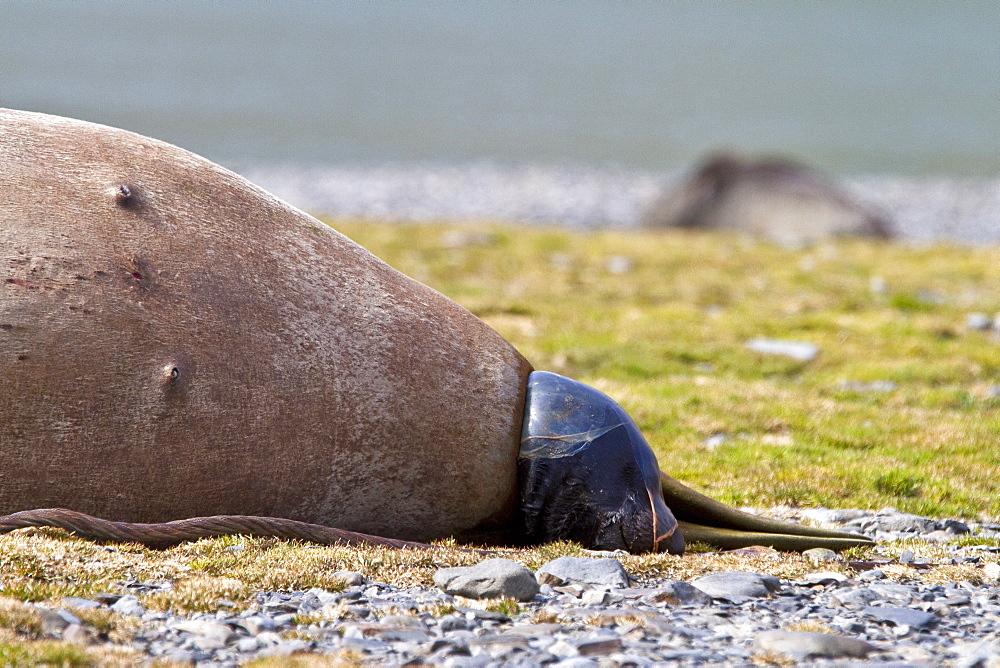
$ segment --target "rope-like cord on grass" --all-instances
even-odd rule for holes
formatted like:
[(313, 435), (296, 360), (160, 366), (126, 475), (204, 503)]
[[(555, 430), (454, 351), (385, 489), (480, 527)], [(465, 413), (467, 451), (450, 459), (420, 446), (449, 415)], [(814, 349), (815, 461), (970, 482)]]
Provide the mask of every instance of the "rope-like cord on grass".
[(242, 535), (294, 539), (327, 545), (356, 545), (381, 546), (397, 549), (428, 549), (434, 547), (421, 543), (380, 537), (282, 518), (232, 515), (193, 518), (161, 523), (134, 523), (110, 521), (66, 509), (53, 508), (22, 511), (0, 517), (0, 534), (27, 527), (53, 527), (66, 530), (80, 537), (96, 541), (107, 542), (138, 543), (149, 547), (162, 548), (206, 537), (229, 535)]

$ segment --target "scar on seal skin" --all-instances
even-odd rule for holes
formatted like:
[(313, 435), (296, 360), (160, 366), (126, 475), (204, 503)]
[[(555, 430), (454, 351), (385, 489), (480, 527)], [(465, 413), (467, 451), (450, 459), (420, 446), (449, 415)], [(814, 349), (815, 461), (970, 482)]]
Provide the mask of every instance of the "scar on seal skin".
[(349, 239), (227, 170), (174, 146), (105, 126), (39, 114), (0, 109), (0, 323), (0, 435), (0, 514), (0, 532), (23, 526), (62, 526), (85, 536), (162, 545), (204, 535), (248, 533), (402, 546), (451, 536), (464, 543), (517, 545), (566, 538), (596, 549), (683, 552), (685, 538), (732, 546), (746, 540), (790, 549), (863, 544), (866, 538), (760, 520), (706, 498), (661, 474), (649, 446), (624, 411), (608, 397), (577, 382), (535, 370), (508, 342), (455, 302), (394, 270)]

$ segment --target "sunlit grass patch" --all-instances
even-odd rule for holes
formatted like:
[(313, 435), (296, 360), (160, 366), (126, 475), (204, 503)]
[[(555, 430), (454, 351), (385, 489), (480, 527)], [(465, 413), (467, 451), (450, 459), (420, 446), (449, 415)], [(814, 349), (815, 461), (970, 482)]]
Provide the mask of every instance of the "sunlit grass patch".
[[(1000, 334), (966, 329), (967, 314), (1000, 312), (1000, 248), (941, 245), (922, 247), (854, 240), (829, 241), (801, 251), (727, 235), (678, 232), (579, 232), (493, 226), (377, 225), (348, 221), (330, 222), (396, 267), (456, 299), (489, 322), (539, 368), (570, 375), (614, 396), (638, 422), (667, 472), (727, 502), (763, 506), (783, 503), (874, 508), (888, 505), (925, 514), (974, 517), (1000, 517), (1000, 479), (990, 474), (1000, 456), (1000, 400), (992, 399), (988, 388), (1000, 385)], [(752, 352), (744, 344), (755, 336), (812, 342), (821, 352), (809, 363)], [(709, 452), (702, 443), (715, 433), (727, 436), (721, 446)]]
[(7, 666), (47, 665), (60, 666), (88, 666), (95, 665), (95, 658), (82, 648), (65, 643), (55, 641), (7, 642), (0, 641), (0, 664)]
[(266, 658), (254, 659), (244, 664), (249, 668), (300, 668), (341, 667), (370, 665), (371, 661), (369, 656), (357, 651), (342, 651), (333, 654), (325, 655), (313, 653), (301, 653), (279, 658)]
[(522, 608), (516, 599), (510, 598), (501, 598), (494, 600), (486, 605), (486, 610), (493, 612), (499, 613), (511, 618), (515, 617), (522, 612)]
[[(728, 504), (764, 507), (779, 505), (879, 508), (889, 506), (924, 515), (993, 519), (1000, 517), (1000, 396), (1000, 333), (966, 329), (968, 312), (1000, 313), (1000, 248), (921, 247), (842, 240), (799, 251), (722, 235), (659, 232), (589, 233), (490, 226), (389, 226), (339, 220), (334, 225), (396, 267), (452, 297), (493, 326), (537, 367), (570, 375), (611, 395), (631, 414), (655, 450), (663, 470)], [(129, 663), (129, 655), (107, 656), (40, 637), (38, 613), (24, 601), (59, 607), (64, 597), (135, 593), (146, 608), (183, 614), (215, 610), (224, 598), (235, 613), (254, 605), (259, 590), (342, 589), (338, 570), (358, 571), (374, 582), (430, 587), (437, 568), (470, 565), (486, 557), (446, 541), (434, 551), (320, 547), (271, 539), (229, 537), (199, 541), (160, 551), (129, 545), (100, 546), (45, 528), (0, 536), (0, 612), (0, 664)], [(626, 569), (642, 583), (660, 579), (689, 579), (717, 570), (749, 570), (795, 581), (818, 566), (800, 555), (724, 553), (696, 544), (684, 558), (659, 554), (621, 557)], [(756, 336), (803, 341), (819, 346), (817, 359), (807, 363), (752, 352), (745, 343)], [(579, 545), (565, 542), (530, 549), (498, 551), (534, 570), (558, 556), (588, 556)], [(921, 559), (947, 562), (945, 549), (917, 543), (848, 550), (844, 558), (863, 562), (910, 549)], [(75, 612), (90, 627), (114, 640), (128, 637), (129, 622), (105, 610)], [(921, 574), (923, 579), (978, 581), (984, 571), (966, 564), (938, 566)], [(338, 665), (362, 659), (346, 653), (332, 657), (300, 656), (256, 662), (252, 665)], [(888, 579), (912, 579), (915, 570), (899, 565), (884, 567)], [(301, 622), (347, 617), (346, 610), (331, 609)], [(998, 540), (967, 537), (956, 542), (966, 545), (996, 545)], [(845, 562), (830, 562), (821, 568), (855, 575)], [(557, 622), (558, 616), (535, 610), (532, 621)], [(454, 612), (446, 605), (427, 609), (434, 617)]]
[(31, 606), (14, 597), (2, 597), (0, 601), (0, 628), (28, 638), (41, 638), (43, 634), (43, 627), (41, 617), (37, 610)]
[[(0, 599), (0, 666), (139, 666), (145, 663), (142, 656), (135, 650), (119, 644), (111, 644), (100, 646), (83, 646), (44, 637), (37, 612), (22, 603), (12, 602), (8, 599)], [(15, 606), (20, 610), (14, 611)]]

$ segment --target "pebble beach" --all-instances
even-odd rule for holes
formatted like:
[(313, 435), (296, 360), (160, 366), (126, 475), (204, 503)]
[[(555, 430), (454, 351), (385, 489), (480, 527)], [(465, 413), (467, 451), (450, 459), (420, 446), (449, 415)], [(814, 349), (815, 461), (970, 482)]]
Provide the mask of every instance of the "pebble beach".
[[(84, 623), (74, 611), (101, 608), (133, 619), (139, 626), (130, 644), (149, 660), (191, 665), (237, 666), (251, 659), (285, 660), (307, 654), (333, 662), (376, 665), (499, 666), (791, 665), (1000, 666), (1000, 548), (977, 541), (1000, 537), (1000, 525), (937, 520), (886, 509), (879, 511), (776, 508), (769, 514), (864, 533), (886, 545), (905, 540), (905, 549), (877, 547), (875, 557), (861, 563), (820, 548), (804, 554), (813, 570), (791, 580), (774, 576), (766, 566), (782, 558), (770, 548), (745, 548), (762, 568), (713, 572), (685, 580), (651, 579), (628, 573), (614, 552), (556, 558), (533, 572), (506, 558), (486, 558), (475, 566), (438, 569), (434, 588), (406, 588), (371, 580), (359, 572), (342, 571), (343, 590), (259, 591), (250, 607), (236, 614), (231, 601), (219, 600), (215, 612), (185, 616), (145, 610), (141, 596), (171, 586), (169, 582), (128, 582), (117, 592), (63, 600), (58, 608), (37, 606), (48, 634), (74, 643), (100, 642), (100, 632)], [(942, 580), (940, 569), (951, 568), (963, 579)], [(242, 545), (226, 548), (238, 555)]]
[[(531, 166), (507, 167), (492, 163), (477, 163), (450, 165), (387, 164), (368, 166), (236, 165), (235, 169), (252, 181), (302, 209), (316, 215), (402, 222), (482, 221), (567, 227), (587, 230), (636, 228), (643, 212), (663, 190), (677, 184), (686, 174), (674, 171), (657, 172), (616, 168), (588, 168)], [(840, 183), (859, 200), (887, 216), (898, 239), (911, 243), (1000, 244), (1000, 177), (954, 178), (925, 176), (863, 175), (839, 179)]]

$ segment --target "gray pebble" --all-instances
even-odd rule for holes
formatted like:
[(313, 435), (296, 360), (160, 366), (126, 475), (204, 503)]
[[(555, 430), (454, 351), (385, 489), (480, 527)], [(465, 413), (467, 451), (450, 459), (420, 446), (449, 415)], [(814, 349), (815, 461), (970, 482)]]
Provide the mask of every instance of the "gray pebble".
[(818, 356), (819, 348), (814, 344), (806, 342), (760, 338), (756, 338), (747, 342), (746, 347), (755, 352), (767, 355), (775, 355), (788, 357), (801, 362), (810, 362)]
[(574, 657), (579, 655), (579, 651), (574, 643), (572, 643), (565, 639), (560, 639), (547, 647), (546, 650), (548, 653), (558, 657)]
[(776, 592), (781, 588), (780, 580), (769, 575), (739, 571), (725, 571), (711, 574), (697, 578), (691, 583), (696, 587), (712, 597), (740, 602), (745, 598), (769, 597), (772, 593)]
[(871, 584), (870, 591), (877, 595), (880, 599), (896, 605), (906, 605), (910, 603), (914, 600), (914, 592), (912, 588), (901, 584)]
[(584, 657), (569, 657), (549, 665), (558, 668), (597, 668), (600, 664), (595, 660)]
[(286, 657), (296, 653), (305, 651), (310, 648), (310, 643), (300, 639), (292, 639), (290, 640), (283, 640), (275, 644), (260, 651), (257, 656), (265, 658), (275, 658)]
[(348, 587), (365, 585), (366, 580), (363, 574), (354, 571), (342, 570), (334, 573), (332, 577), (343, 581)]
[(377, 638), (386, 642), (425, 643), (430, 639), (429, 635), (425, 632), (420, 630), (392, 629), (377, 634)]
[(726, 443), (729, 439), (728, 435), (724, 433), (718, 433), (710, 436), (702, 441), (702, 445), (709, 451), (714, 451), (720, 446)]
[(912, 628), (923, 629), (929, 628), (937, 623), (939, 619), (936, 615), (909, 608), (894, 606), (886, 606), (882, 607), (867, 607), (863, 609), (863, 614), (874, 619), (891, 623), (898, 626), (907, 626)]
[(456, 630), (463, 630), (467, 628), (467, 623), (464, 618), (453, 614), (442, 616), (438, 622), (440, 630), (445, 633)]
[(276, 627), (279, 628), (290, 626), (294, 624), (294, 620), (299, 615), (296, 613), (285, 613), (274, 615), (273, 620)]
[(191, 647), (206, 652), (212, 652), (225, 647), (225, 642), (215, 637), (197, 635), (199, 636), (192, 636), (189, 641)]
[(611, 593), (603, 590), (591, 589), (583, 592), (581, 596), (581, 602), (586, 605), (605, 605), (616, 602), (621, 601), (623, 597)]
[(875, 601), (880, 600), (880, 595), (868, 587), (857, 587), (855, 588), (842, 589), (832, 593), (831, 600), (840, 605), (851, 607), (864, 607)]
[(870, 382), (842, 380), (839, 385), (841, 390), (862, 393), (885, 393), (892, 392), (898, 389), (898, 385), (894, 382), (885, 380), (868, 381)]
[(92, 638), (82, 624), (71, 624), (63, 630), (61, 637), (64, 642), (80, 645), (88, 645)]
[(621, 563), (616, 559), (607, 558), (595, 559), (572, 557), (566, 556), (548, 562), (538, 569), (536, 576), (540, 584), (560, 585), (574, 583), (622, 588), (629, 587), (629, 577)]
[(860, 522), (861, 529), (866, 532), (876, 530), (901, 533), (907, 532), (912, 533), (923, 533), (937, 530), (937, 521), (932, 519), (898, 511), (890, 508), (881, 510), (873, 516)]
[(350, 587), (341, 592), (337, 596), (337, 601), (358, 601), (362, 599), (364, 595), (364, 590), (360, 587)]
[(988, 314), (977, 312), (969, 313), (966, 318), (966, 327), (971, 330), (979, 330), (983, 331), (991, 329), (993, 326), (993, 320)]
[(795, 583), (804, 586), (829, 585), (844, 582), (848, 579), (845, 575), (835, 572), (817, 572), (807, 574)]
[(490, 657), (486, 654), (482, 654), (477, 656), (450, 656), (446, 658), (442, 665), (445, 668), (484, 668), (490, 665), (491, 661)]
[(62, 599), (61, 603), (66, 606), (74, 608), (85, 609), (93, 609), (100, 608), (102, 604), (97, 601), (88, 599), (73, 597), (67, 597)]
[(669, 581), (662, 584), (652, 593), (643, 599), (650, 603), (657, 604), (680, 605), (710, 605), (713, 600), (711, 596), (689, 583), (682, 581)]
[(228, 625), (209, 620), (199, 620), (186, 620), (171, 625), (171, 629), (191, 634), (197, 637), (211, 638), (217, 640), (224, 646), (235, 633)]
[(530, 601), (539, 591), (539, 586), (533, 574), (521, 564), (507, 559), (498, 558), (484, 561), (472, 567), (457, 567), (438, 570), (434, 576), (434, 584), (447, 594), (464, 596), (468, 598), (496, 598), (507, 597), (522, 601)]
[(842, 557), (832, 550), (825, 548), (815, 548), (803, 551), (802, 555), (816, 562), (829, 561), (843, 561)]
[(576, 645), (577, 651), (584, 656), (595, 656), (611, 654), (620, 651), (623, 647), (622, 639), (615, 637), (592, 638), (590, 639), (584, 639)]
[(872, 515), (871, 511), (859, 509), (841, 509), (812, 508), (801, 511), (801, 519), (810, 521), (820, 526), (830, 528), (843, 526), (852, 521), (868, 517)]
[(968, 524), (962, 521), (953, 519), (946, 519), (938, 522), (938, 526), (939, 530), (945, 531), (956, 536), (965, 535), (971, 533), (971, 530)]
[(866, 571), (859, 573), (858, 578), (863, 581), (873, 581), (880, 580), (885, 578), (885, 573), (880, 569), (871, 569)]
[(951, 665), (962, 668), (994, 668), (1000, 665), (1000, 645), (988, 642), (976, 642), (972, 643), (963, 643), (955, 645), (951, 651), (957, 656)]
[(145, 614), (145, 609), (134, 595), (124, 596), (111, 606), (111, 609), (118, 613), (123, 615), (140, 617)]
[(809, 658), (863, 658), (879, 650), (868, 642), (853, 638), (825, 633), (774, 630), (761, 633), (755, 637), (754, 646), (761, 650), (777, 652), (798, 660)]
[(240, 618), (236, 623), (252, 635), (257, 635), (264, 631), (274, 631), (276, 627), (275, 622), (269, 617), (259, 614), (254, 614), (249, 616)]
[(71, 625), (79, 625), (82, 623), (78, 617), (65, 610), (55, 609), (55, 610), (42, 607), (35, 607), (36, 610), (41, 620), (42, 630), (46, 635), (58, 637), (62, 635), (65, 629)]
[(195, 660), (195, 654), (193, 651), (179, 648), (173, 648), (165, 656), (166, 660), (172, 663), (183, 664), (192, 664)]
[(467, 620), (474, 620), (482, 622), (492, 621), (495, 622), (502, 622), (509, 621), (508, 617), (502, 613), (486, 610), (474, 608), (469, 608), (461, 606), (454, 606), (456, 611), (464, 614)]
[(281, 637), (277, 632), (271, 631), (264, 631), (256, 635), (258, 642), (261, 646), (269, 646), (281, 642)]
[(236, 642), (235, 647), (239, 652), (246, 653), (256, 650), (259, 646), (258, 640), (253, 637), (244, 637), (246, 638), (241, 638)]

